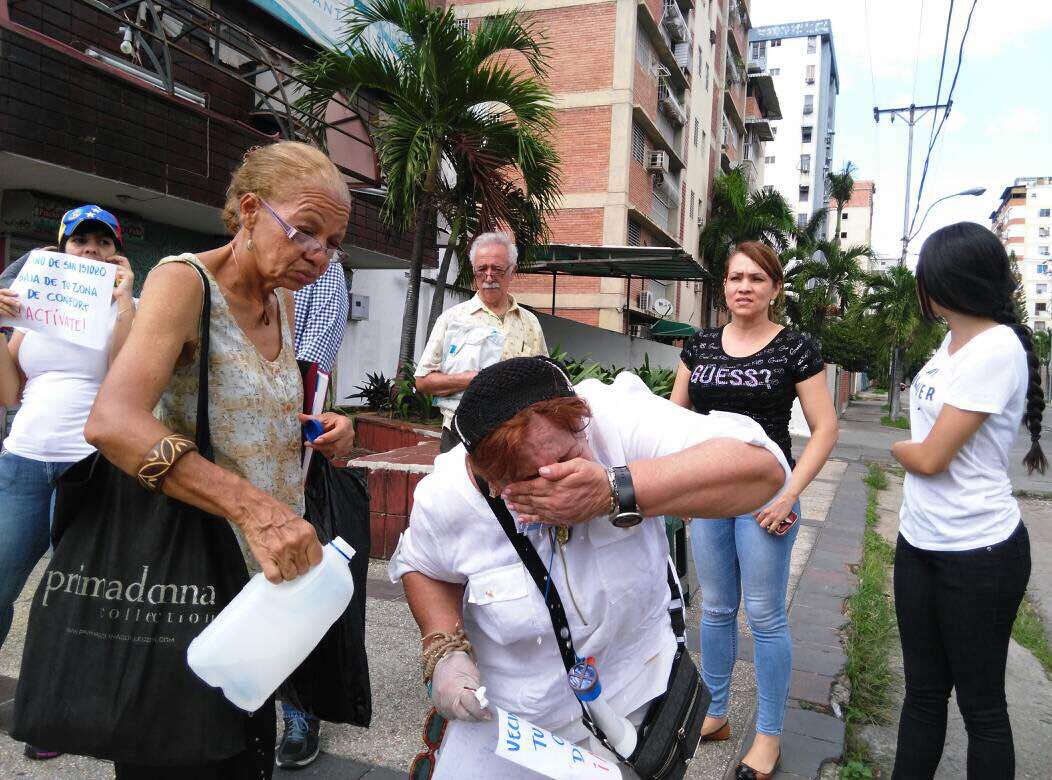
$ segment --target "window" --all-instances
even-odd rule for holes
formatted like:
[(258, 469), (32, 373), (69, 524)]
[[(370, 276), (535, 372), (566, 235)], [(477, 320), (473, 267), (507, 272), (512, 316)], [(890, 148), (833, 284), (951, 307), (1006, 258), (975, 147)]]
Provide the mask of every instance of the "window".
[(1038, 254), (1042, 257), (1046, 257), (1050, 256), (1050, 249), (1048, 245), (1043, 245), (1038, 247)]
[(776, 126), (772, 126), (772, 134), (776, 136), (778, 132), (778, 127)]
[(697, 201), (697, 213), (699, 225), (703, 215), (702, 199), (698, 198)]
[(1038, 227), (1038, 236), (1042, 238), (1049, 237), (1050, 233), (1050, 227)]
[(809, 36), (807, 42), (807, 53), (812, 54), (816, 52), (817, 46), (817, 36)]
[(778, 47), (780, 47), (782, 43), (781, 39), (774, 39), (770, 41), (770, 44), (771, 48)]
[(815, 65), (807, 65), (806, 70), (805, 80), (807, 84), (814, 84), (815, 80)]
[(808, 217), (807, 213), (797, 213), (797, 226), (801, 228), (805, 227), (808, 221)]
[(1035, 331), (1046, 331), (1046, 321), (1036, 321), (1035, 324)]
[(455, 24), (457, 28), (460, 33), (465, 34), (469, 32), (469, 20), (465, 18), (456, 20)]
[(1035, 314), (1042, 314), (1047, 313), (1047, 303), (1043, 302), (1035, 303)]
[(842, 215), (842, 219), (845, 221), (848, 219), (849, 215), (849, 213), (845, 211)]
[(704, 146), (706, 143), (707, 135), (705, 130), (702, 130), (702, 145)]
[(1036, 268), (1036, 272), (1039, 274), (1048, 274), (1048, 263), (1039, 263)]
[(812, 114), (814, 111), (814, 95), (810, 94), (804, 96), (804, 102), (803, 113), (806, 115)]
[(1039, 217), (1049, 217), (1052, 213), (1052, 209), (1047, 208), (1039, 209)]
[(1043, 295), (1047, 294), (1047, 284), (1041, 283), (1035, 285), (1035, 295)]
[(764, 160), (765, 164), (769, 165), (775, 163), (775, 156), (766, 156)]
[(751, 43), (751, 48), (750, 55), (752, 60), (759, 60), (766, 56), (767, 41), (760, 41)]
[(693, 127), (693, 143), (696, 148), (699, 144), (700, 134), (700, 119), (697, 117), (695, 117)]
[(802, 154), (800, 158), (800, 171), (803, 173), (809, 173), (811, 169), (811, 155), (807, 154)]
[(842, 231), (840, 235), (841, 239), (845, 239), (849, 236), (848, 235), (847, 231)]
[(704, 86), (707, 91), (709, 87), (710, 73), (710, 68), (708, 63), (706, 61), (705, 66), (705, 75)]
[(809, 201), (810, 195), (810, 186), (799, 186), (799, 202), (805, 202)]
[(778, 76), (780, 73), (780, 68), (771, 68), (770, 71), (770, 75), (773, 77)]
[(813, 126), (803, 126), (801, 131), (802, 139), (802, 143), (811, 143), (813, 134)]
[(690, 197), (689, 218), (693, 220), (695, 216), (694, 197), (694, 192), (692, 189), (690, 192)]
[(629, 246), (639, 246), (641, 242), (641, 232), (639, 224), (630, 220), (628, 223), (628, 234), (627, 238)]
[(643, 165), (646, 151), (646, 146), (643, 131), (638, 125), (633, 125), (632, 138), (632, 158), (639, 163)]

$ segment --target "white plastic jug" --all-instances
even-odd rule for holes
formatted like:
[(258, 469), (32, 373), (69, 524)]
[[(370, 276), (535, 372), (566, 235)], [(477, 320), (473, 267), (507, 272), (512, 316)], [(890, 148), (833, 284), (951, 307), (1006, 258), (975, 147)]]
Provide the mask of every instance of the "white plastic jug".
[(302, 662), (346, 609), (353, 595), (354, 585), (349, 563), (355, 552), (342, 538), (338, 537), (323, 547), (323, 560), (301, 577), (275, 585), (266, 580), (262, 573), (257, 574), (188, 647), (187, 660), (190, 667), (200, 678), (213, 687), (221, 687), (226, 698), (243, 710), (255, 712)]

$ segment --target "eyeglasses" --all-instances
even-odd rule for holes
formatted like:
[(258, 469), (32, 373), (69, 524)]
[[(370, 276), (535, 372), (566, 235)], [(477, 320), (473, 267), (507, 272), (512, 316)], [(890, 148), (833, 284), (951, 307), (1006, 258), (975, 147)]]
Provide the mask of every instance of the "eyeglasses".
[(486, 266), (481, 266), (474, 269), (474, 276), (477, 278), (485, 278), (487, 274), (491, 275), (497, 279), (503, 278), (510, 271), (510, 267)]
[(429, 780), (433, 775), (436, 764), (436, 752), (441, 744), (448, 721), (436, 711), (433, 707), (426, 716), (422, 737), (425, 749), (416, 756), (411, 764), (409, 772), (410, 780)]
[(340, 249), (334, 249), (328, 248), (315, 238), (291, 226), (281, 217), (275, 211), (268, 203), (260, 199), (262, 205), (280, 225), (288, 239), (297, 245), (307, 254), (325, 253), (330, 262), (342, 263), (347, 260), (347, 254)]

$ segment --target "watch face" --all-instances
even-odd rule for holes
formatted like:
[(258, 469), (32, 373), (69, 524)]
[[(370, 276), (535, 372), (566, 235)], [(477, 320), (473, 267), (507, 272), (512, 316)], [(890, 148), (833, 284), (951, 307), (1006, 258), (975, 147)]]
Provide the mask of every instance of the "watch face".
[(642, 515), (637, 512), (620, 512), (611, 521), (614, 526), (621, 528), (626, 528), (634, 526), (640, 523), (643, 519)]

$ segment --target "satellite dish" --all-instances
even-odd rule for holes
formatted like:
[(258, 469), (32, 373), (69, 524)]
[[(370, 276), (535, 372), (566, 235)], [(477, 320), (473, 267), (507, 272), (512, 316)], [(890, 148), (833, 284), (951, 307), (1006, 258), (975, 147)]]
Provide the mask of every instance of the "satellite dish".
[(659, 298), (654, 301), (652, 308), (654, 312), (660, 316), (664, 317), (671, 313), (673, 309), (673, 305), (671, 301), (663, 298)]

